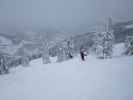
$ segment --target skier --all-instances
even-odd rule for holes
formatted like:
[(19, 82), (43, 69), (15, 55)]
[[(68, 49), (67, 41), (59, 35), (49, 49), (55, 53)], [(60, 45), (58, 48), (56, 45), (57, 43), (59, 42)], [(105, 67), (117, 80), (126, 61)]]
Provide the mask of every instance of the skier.
[(85, 49), (82, 47), (80, 48), (80, 52), (81, 60), (84, 61), (85, 61), (85, 56), (87, 56)]

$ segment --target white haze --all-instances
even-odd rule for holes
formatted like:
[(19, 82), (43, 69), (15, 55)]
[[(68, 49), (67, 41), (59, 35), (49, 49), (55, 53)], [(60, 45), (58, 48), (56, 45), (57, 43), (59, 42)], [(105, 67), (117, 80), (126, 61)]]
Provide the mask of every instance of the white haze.
[(65, 34), (77, 33), (86, 32), (93, 26), (100, 24), (104, 24), (103, 23), (107, 18), (111, 16), (112, 17), (114, 21), (121, 21), (130, 20), (133, 18), (133, 14), (132, 12), (133, 8), (132, 3), (133, 5), (133, 0), (0, 0), (0, 32), (7, 33), (22, 33), (26, 31), (42, 32), (49, 31), (52, 33), (56, 32), (55, 31), (64, 33)]

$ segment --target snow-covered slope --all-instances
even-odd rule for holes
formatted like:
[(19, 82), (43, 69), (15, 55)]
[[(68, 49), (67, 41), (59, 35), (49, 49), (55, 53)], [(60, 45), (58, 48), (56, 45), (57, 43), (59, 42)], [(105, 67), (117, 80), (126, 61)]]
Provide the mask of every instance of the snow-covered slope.
[(133, 67), (133, 57), (117, 57), (112, 59), (104, 60), (97, 59), (94, 57), (90, 55), (85, 62), (82, 62), (79, 57), (76, 58), (72, 60), (67, 61), (60, 63), (54, 63), (46, 65), (43, 65), (41, 59), (38, 59), (31, 62), (29, 67), (17, 67), (16, 69), (12, 69), (10, 74), (2, 76), (0, 76), (0, 100), (133, 100)]

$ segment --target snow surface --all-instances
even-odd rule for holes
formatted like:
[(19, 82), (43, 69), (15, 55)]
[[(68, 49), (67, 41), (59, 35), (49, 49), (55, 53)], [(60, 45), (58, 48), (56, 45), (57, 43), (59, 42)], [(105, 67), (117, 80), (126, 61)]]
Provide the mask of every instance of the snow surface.
[(119, 43), (115, 45), (113, 51), (113, 57), (121, 57), (124, 53), (126, 51), (124, 43)]
[(0, 76), (0, 100), (133, 100), (133, 65), (133, 57), (115, 57), (112, 59), (103, 60), (101, 59), (97, 59), (89, 54), (86, 61), (82, 62), (79, 57), (76, 58), (72, 60), (67, 61), (60, 63), (55, 63), (44, 65), (42, 64), (42, 60), (40, 59), (35, 60), (31, 62), (29, 67), (24, 67), (20, 66), (11, 70), (11, 73), (7, 75)]

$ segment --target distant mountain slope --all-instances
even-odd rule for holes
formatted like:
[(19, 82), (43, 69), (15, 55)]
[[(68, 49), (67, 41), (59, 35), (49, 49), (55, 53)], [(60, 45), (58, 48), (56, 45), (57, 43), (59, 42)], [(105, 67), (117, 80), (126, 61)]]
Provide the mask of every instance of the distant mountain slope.
[(116, 42), (124, 42), (125, 39), (127, 35), (133, 35), (133, 19), (132, 21), (122, 22), (117, 23), (113, 25), (114, 33), (116, 40)]
[(10, 40), (10, 42), (11, 40), (13, 44), (18, 44), (19, 43), (27, 37), (23, 34), (16, 34), (18, 33), (10, 34), (4, 33), (0, 33), (0, 36), (2, 36)]
[(9, 39), (5, 37), (1, 36), (0, 37), (0, 46), (5, 46), (13, 44), (11, 43), (13, 42)]

